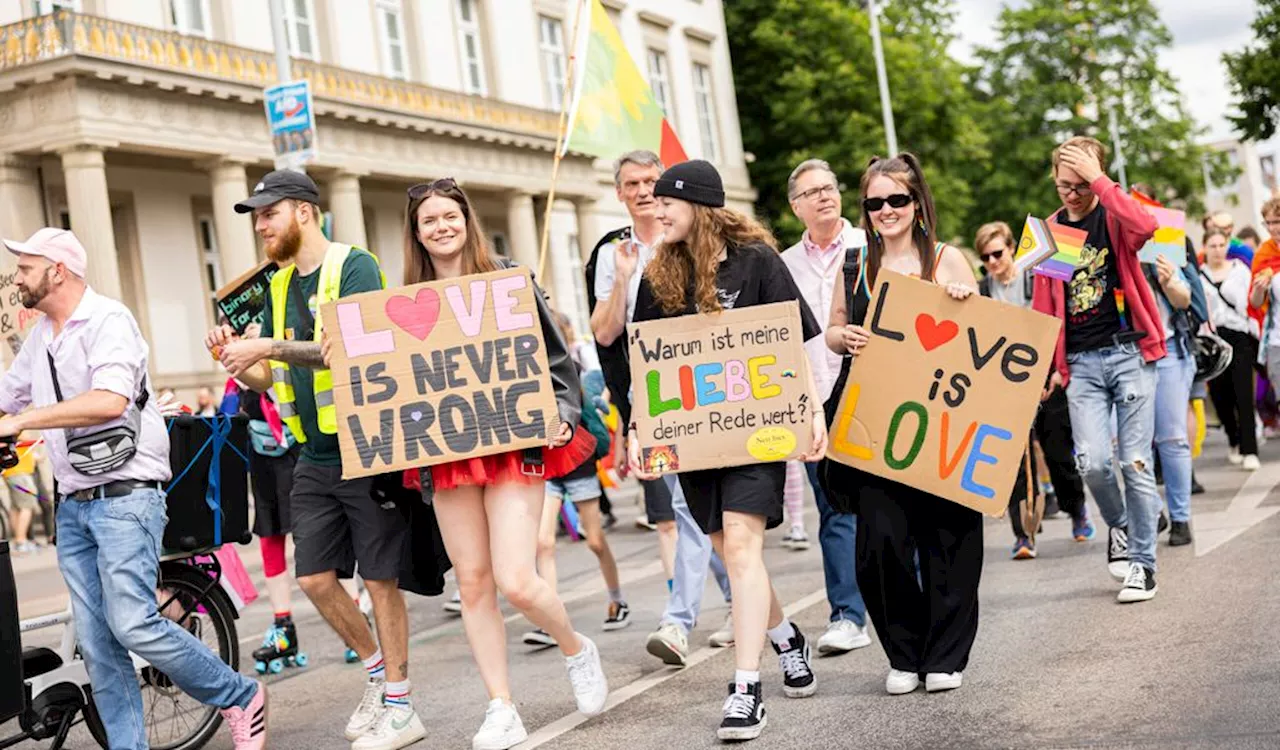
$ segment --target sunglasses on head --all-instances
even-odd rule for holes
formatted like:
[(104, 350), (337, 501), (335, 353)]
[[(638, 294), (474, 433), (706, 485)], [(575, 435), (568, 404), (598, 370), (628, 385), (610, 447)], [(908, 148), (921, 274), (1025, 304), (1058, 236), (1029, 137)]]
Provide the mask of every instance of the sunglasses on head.
[(407, 189), (407, 194), (409, 199), (414, 200), (430, 192), (449, 190), (453, 190), (458, 188), (458, 184), (454, 178), (444, 178), (431, 182), (427, 182), (416, 184)]
[(863, 206), (866, 212), (873, 213), (881, 210), (886, 203), (891, 207), (895, 209), (902, 208), (910, 204), (914, 201), (914, 197), (909, 194), (894, 194), (884, 198), (871, 198), (863, 200)]
[(998, 260), (1002, 258), (1005, 252), (1003, 249), (980, 255), (981, 261), (985, 263), (991, 260)]

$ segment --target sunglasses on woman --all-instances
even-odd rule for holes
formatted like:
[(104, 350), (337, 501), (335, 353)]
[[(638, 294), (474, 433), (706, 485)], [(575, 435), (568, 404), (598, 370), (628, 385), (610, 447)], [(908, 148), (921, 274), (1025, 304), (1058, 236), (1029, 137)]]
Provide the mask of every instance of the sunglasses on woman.
[(415, 200), (429, 192), (434, 192), (450, 190), (454, 190), (458, 188), (458, 184), (454, 178), (444, 178), (430, 182), (426, 182), (413, 185), (407, 191), (408, 199)]
[(871, 198), (863, 200), (862, 204), (864, 209), (868, 213), (872, 213), (880, 211), (886, 203), (891, 207), (895, 209), (899, 209), (905, 207), (914, 201), (914, 197), (909, 194), (894, 194), (884, 198)]

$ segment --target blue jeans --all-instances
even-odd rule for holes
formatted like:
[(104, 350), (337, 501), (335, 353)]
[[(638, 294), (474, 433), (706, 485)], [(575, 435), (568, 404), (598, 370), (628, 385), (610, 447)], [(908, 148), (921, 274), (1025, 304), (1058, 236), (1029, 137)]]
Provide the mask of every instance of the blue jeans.
[(830, 621), (853, 620), (860, 628), (866, 624), (866, 609), (856, 576), (856, 515), (835, 512), (828, 503), (819, 482), (816, 463), (806, 463), (805, 466), (820, 515), (819, 540), (822, 551), (824, 572), (827, 596), (831, 609)]
[[(1070, 375), (1067, 392), (1078, 470), (1095, 499), (1104, 520), (1109, 527), (1127, 527), (1129, 559), (1154, 570), (1158, 515), (1161, 504), (1154, 477), (1152, 451), (1155, 419), (1156, 365), (1145, 363), (1137, 344), (1127, 343), (1091, 351), (1069, 354)], [(1115, 456), (1112, 445), (1111, 413), (1115, 407), (1119, 456), (1124, 484), (1123, 495), (1115, 470)]]
[(715, 553), (710, 538), (703, 532), (691, 515), (680, 483), (673, 474), (663, 477), (672, 495), (672, 507), (675, 514), (678, 536), (671, 592), (661, 622), (677, 624), (687, 635), (695, 626), (699, 613), (709, 565), (727, 603), (731, 601), (730, 581), (722, 561)]
[(1195, 371), (1194, 359), (1179, 352), (1175, 342), (1170, 342), (1169, 354), (1157, 362), (1157, 382), (1154, 433), (1155, 446), (1160, 458), (1164, 481), (1165, 493), (1171, 520), (1185, 522), (1190, 520), (1190, 495), (1192, 468), (1191, 446), (1188, 439), (1187, 412)]
[(78, 641), (92, 685), (93, 696), (113, 750), (147, 750), (148, 744), (141, 694), (130, 656), (131, 651), (170, 677), (179, 688), (201, 702), (221, 708), (236, 706), (247, 708), (257, 689), (256, 682), (233, 671), (189, 632), (159, 614), (156, 592), (160, 543), (167, 520), (165, 494), (153, 489), (142, 489), (125, 496), (87, 501), (63, 500), (57, 514), (57, 549), (59, 566), (70, 593)]

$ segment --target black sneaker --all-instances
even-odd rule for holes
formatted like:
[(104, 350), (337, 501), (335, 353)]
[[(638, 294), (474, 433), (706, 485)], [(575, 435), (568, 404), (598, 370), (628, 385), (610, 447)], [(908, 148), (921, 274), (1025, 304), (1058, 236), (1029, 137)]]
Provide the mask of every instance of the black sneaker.
[(716, 733), (719, 740), (738, 741), (755, 739), (760, 735), (767, 724), (767, 717), (762, 704), (762, 694), (760, 681), (751, 683), (730, 683), (728, 696), (723, 705), (724, 718)]
[(783, 646), (771, 643), (775, 652), (779, 655), (779, 663), (784, 675), (784, 694), (790, 698), (800, 698), (812, 696), (817, 690), (816, 678), (811, 668), (811, 657), (809, 644), (799, 629), (793, 625), (794, 636)]
[(1158, 534), (1165, 532), (1169, 527), (1169, 519), (1165, 512), (1161, 511), (1158, 518), (1157, 531)]
[(619, 630), (626, 627), (630, 624), (629, 613), (629, 606), (624, 602), (611, 602), (609, 606), (608, 614), (607, 618), (602, 627), (603, 631), (610, 631)]
[(1204, 493), (1205, 489), (1198, 480), (1193, 470), (1191, 481), (1191, 487), (1190, 494), (1195, 495), (1199, 495)]
[(1118, 603), (1130, 603), (1151, 600), (1158, 591), (1154, 571), (1137, 563), (1132, 563), (1122, 589), (1119, 593), (1117, 599)]
[(525, 644), (535, 646), (548, 647), (557, 646), (557, 641), (541, 629), (541, 627), (525, 634), (522, 639)]
[(1182, 546), (1190, 544), (1193, 540), (1188, 521), (1173, 521), (1169, 536), (1169, 546)]
[(1124, 581), (1129, 573), (1129, 560), (1127, 534), (1127, 527), (1110, 527), (1107, 552), (1108, 558), (1108, 571), (1116, 581)]

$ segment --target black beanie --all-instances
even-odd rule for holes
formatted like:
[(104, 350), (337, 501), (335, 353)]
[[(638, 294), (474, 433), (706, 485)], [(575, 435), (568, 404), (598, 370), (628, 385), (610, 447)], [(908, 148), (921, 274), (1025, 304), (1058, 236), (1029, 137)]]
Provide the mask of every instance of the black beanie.
[(693, 160), (677, 164), (667, 169), (655, 184), (654, 195), (658, 197), (671, 197), (714, 208), (722, 208), (725, 204), (725, 193), (721, 177), (713, 165), (706, 160)]

